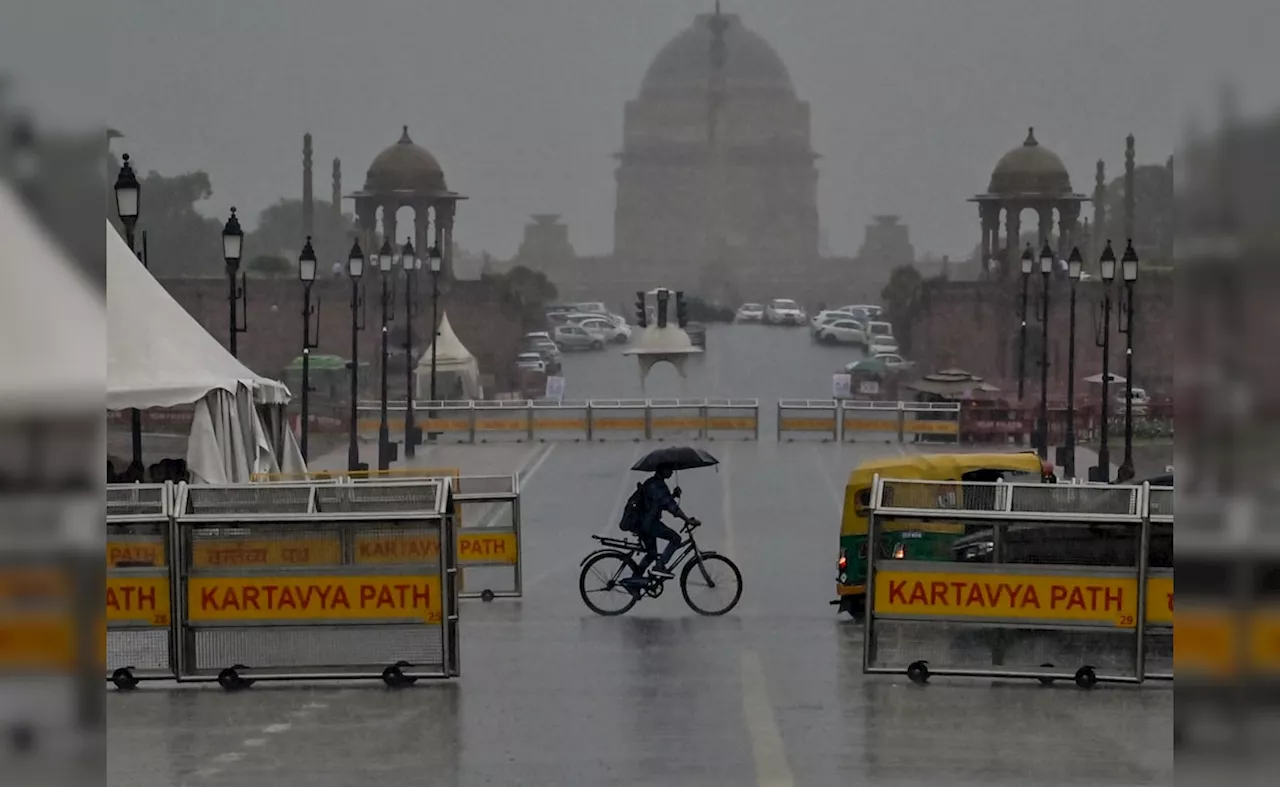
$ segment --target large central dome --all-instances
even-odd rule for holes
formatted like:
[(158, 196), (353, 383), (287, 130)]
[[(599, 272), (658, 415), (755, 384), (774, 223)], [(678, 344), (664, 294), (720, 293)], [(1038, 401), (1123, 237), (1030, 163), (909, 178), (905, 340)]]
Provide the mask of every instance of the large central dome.
[[(713, 14), (699, 14), (690, 27), (680, 33), (662, 48), (649, 67), (643, 79), (641, 94), (694, 89), (705, 92), (712, 75), (711, 49), (713, 39), (712, 26)], [(772, 46), (760, 36), (743, 25), (737, 14), (725, 14), (720, 17), (725, 24), (725, 71), (726, 89), (731, 93), (743, 89), (771, 89), (794, 93), (787, 68)]]

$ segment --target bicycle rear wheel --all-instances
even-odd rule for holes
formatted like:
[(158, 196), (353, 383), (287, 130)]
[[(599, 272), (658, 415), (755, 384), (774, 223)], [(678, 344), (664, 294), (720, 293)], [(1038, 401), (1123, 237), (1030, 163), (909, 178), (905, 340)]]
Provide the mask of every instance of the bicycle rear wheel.
[(709, 616), (723, 615), (735, 607), (742, 595), (742, 575), (737, 566), (726, 557), (716, 554), (705, 554), (689, 562), (681, 572), (680, 585), (685, 601), (696, 613)]
[(635, 576), (637, 566), (628, 556), (620, 552), (603, 552), (589, 559), (581, 570), (579, 583), (582, 600), (595, 613), (605, 616), (614, 616), (623, 614), (632, 608), (639, 600), (639, 596), (621, 584), (621, 580)]

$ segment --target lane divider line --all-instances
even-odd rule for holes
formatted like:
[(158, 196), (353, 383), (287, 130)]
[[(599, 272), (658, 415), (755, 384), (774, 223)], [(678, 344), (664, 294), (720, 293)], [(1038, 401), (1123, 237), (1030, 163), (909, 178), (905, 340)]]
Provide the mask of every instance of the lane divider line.
[(795, 781), (788, 763), (784, 744), (769, 695), (763, 665), (756, 651), (748, 650), (741, 654), (743, 713), (747, 728), (756, 775), (756, 783), (761, 787), (794, 787)]

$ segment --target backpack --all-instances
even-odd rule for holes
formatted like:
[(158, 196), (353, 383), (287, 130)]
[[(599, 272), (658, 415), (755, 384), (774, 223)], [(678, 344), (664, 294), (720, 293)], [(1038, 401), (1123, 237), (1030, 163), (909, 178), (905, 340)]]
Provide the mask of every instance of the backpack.
[(623, 508), (619, 526), (622, 531), (630, 533), (638, 531), (642, 523), (646, 507), (646, 497), (643, 483), (638, 483), (636, 489), (627, 500)]

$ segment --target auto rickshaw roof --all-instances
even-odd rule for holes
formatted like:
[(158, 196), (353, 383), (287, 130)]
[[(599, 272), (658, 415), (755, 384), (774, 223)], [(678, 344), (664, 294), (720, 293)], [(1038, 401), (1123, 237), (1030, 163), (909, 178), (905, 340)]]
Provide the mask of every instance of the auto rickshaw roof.
[(848, 486), (867, 487), (876, 473), (885, 478), (936, 480), (957, 479), (969, 471), (986, 469), (1022, 471), (1039, 473), (1044, 468), (1038, 455), (1032, 452), (993, 452), (987, 453), (925, 454), (907, 457), (893, 457), (865, 462), (852, 471), (847, 482)]

